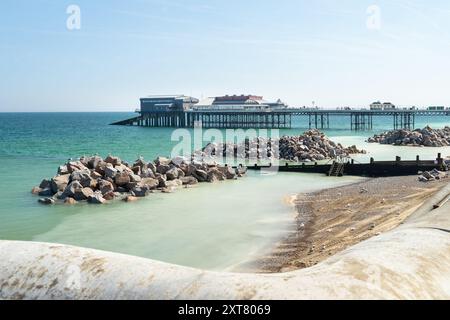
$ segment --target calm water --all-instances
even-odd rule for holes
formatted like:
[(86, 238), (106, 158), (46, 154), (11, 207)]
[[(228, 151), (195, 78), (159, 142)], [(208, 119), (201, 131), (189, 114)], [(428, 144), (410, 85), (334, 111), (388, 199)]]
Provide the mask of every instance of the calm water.
[[(50, 113), (36, 114), (0, 113), (0, 185), (2, 192), (0, 199), (0, 239), (28, 240), (64, 243), (126, 253), (184, 265), (219, 270), (229, 269), (269, 249), (272, 242), (283, 234), (294, 213), (287, 199), (298, 192), (307, 192), (358, 181), (355, 177), (329, 178), (323, 176), (294, 174), (262, 175), (251, 173), (248, 178), (214, 185), (202, 185), (193, 189), (181, 190), (173, 194), (156, 194), (136, 203), (129, 204), (117, 202), (102, 206), (81, 205), (72, 207), (59, 206), (45, 207), (37, 204), (37, 198), (30, 194), (31, 188), (39, 183), (42, 178), (53, 176), (58, 165), (71, 158), (98, 153), (103, 156), (115, 154), (131, 162), (141, 155), (150, 160), (159, 155), (169, 155), (176, 142), (171, 141), (172, 129), (109, 126), (108, 123), (134, 116), (129, 113)], [(397, 155), (413, 159), (418, 154), (425, 158), (435, 158), (438, 151), (450, 156), (450, 148), (432, 149), (367, 145), (364, 140), (375, 132), (391, 128), (391, 118), (379, 119), (375, 124), (374, 132), (355, 133), (348, 130), (349, 120), (345, 118), (334, 118), (330, 121), (338, 128), (325, 132), (334, 139), (346, 145), (354, 144), (369, 151), (368, 155), (358, 156), (356, 160), (365, 161), (371, 156), (377, 159), (392, 159)], [(428, 124), (438, 128), (449, 124), (450, 118), (420, 118), (417, 125), (422, 127)], [(308, 127), (306, 121), (297, 121), (293, 130), (283, 130), (281, 134), (298, 134)]]

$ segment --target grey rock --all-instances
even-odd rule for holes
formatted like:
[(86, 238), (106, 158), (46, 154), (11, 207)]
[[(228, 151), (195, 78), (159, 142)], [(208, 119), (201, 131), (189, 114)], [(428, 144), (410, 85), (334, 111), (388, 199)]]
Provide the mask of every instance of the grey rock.
[(194, 185), (198, 184), (198, 180), (195, 177), (191, 176), (184, 176), (186, 177), (182, 177), (181, 176), (180, 181), (182, 181), (183, 185)]
[(101, 180), (98, 181), (98, 185), (97, 186), (100, 191), (103, 195), (113, 192), (114, 192), (115, 188), (113, 184), (109, 181), (101, 179)]
[(51, 179), (51, 188), (53, 193), (57, 193), (59, 191), (64, 191), (67, 186), (69, 182), (70, 176), (70, 174), (66, 174), (66, 175), (55, 176), (55, 177)]
[(106, 201), (103, 197), (101, 193), (95, 193), (90, 195), (89, 195), (87, 200), (88, 200), (89, 203), (94, 204), (102, 204), (106, 203)]
[(165, 174), (172, 168), (167, 164), (161, 164), (157, 166), (157, 172), (161, 174)]
[(117, 174), (118, 174), (118, 170), (112, 167), (108, 166), (106, 166), (104, 170), (105, 174), (105, 176), (110, 178), (114, 179)]
[(145, 197), (149, 195), (151, 193), (149, 189), (145, 187), (137, 187), (133, 189), (132, 188), (131, 195), (135, 197)]
[(40, 196), (45, 197), (49, 197), (53, 196), (54, 193), (51, 188), (47, 188), (45, 189), (41, 189), (39, 193), (37, 194)]
[(91, 188), (85, 187), (86, 188), (76, 189), (73, 198), (78, 201), (81, 201), (88, 200), (89, 197), (94, 194), (94, 192)]
[(41, 198), (43, 199), (39, 199), (38, 202), (45, 205), (52, 205), (56, 203), (56, 201), (54, 199), (50, 198)]
[(197, 170), (192, 174), (199, 182), (203, 182), (207, 181), (208, 177), (208, 173), (206, 171), (202, 170)]
[(114, 180), (116, 185), (119, 186), (124, 186), (131, 182), (130, 175), (126, 172), (121, 172), (123, 173), (119, 173), (116, 175)]
[(109, 163), (113, 165), (114, 166), (123, 164), (122, 163), (122, 162), (120, 158), (118, 157), (112, 156), (108, 156), (104, 161), (107, 163)]
[(39, 186), (39, 188), (43, 189), (50, 188), (51, 186), (51, 180), (43, 179)]
[(150, 190), (156, 189), (159, 186), (160, 182), (158, 179), (150, 178), (143, 178), (139, 184), (139, 186), (145, 186)]
[(178, 178), (179, 177), (179, 173), (178, 168), (174, 167), (165, 172), (166, 175), (168, 180), (173, 180)]

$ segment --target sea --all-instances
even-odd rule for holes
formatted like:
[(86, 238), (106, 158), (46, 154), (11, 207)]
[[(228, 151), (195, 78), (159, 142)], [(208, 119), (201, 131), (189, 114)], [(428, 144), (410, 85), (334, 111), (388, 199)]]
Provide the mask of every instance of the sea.
[[(171, 194), (154, 194), (135, 203), (113, 202), (100, 206), (81, 204), (74, 206), (57, 205), (45, 206), (38, 204), (38, 197), (31, 194), (31, 189), (43, 179), (54, 176), (59, 165), (84, 155), (116, 155), (130, 162), (142, 157), (147, 160), (153, 160), (158, 156), (171, 156), (174, 149), (180, 142), (173, 128), (155, 128), (110, 126), (113, 122), (133, 117), (133, 113), (0, 113), (0, 239), (60, 243), (128, 254), (186, 266), (219, 271), (239, 271), (241, 266), (270, 251), (276, 242), (286, 235), (295, 217), (295, 209), (292, 204), (292, 197), (299, 193), (312, 192), (327, 188), (337, 187), (361, 180), (357, 177), (334, 178), (316, 174), (282, 173), (273, 174), (250, 172), (246, 178), (214, 184), (201, 184), (195, 188), (183, 189)], [(415, 159), (417, 154), (423, 159), (435, 159), (440, 152), (444, 156), (450, 156), (450, 148), (421, 148), (389, 146), (365, 143), (368, 137), (392, 128), (392, 119), (381, 117), (374, 120), (373, 131), (350, 131), (350, 118), (337, 116), (330, 118), (331, 129), (323, 131), (333, 140), (346, 146), (355, 145), (359, 148), (367, 150), (367, 154), (354, 156), (356, 161), (365, 162), (372, 156), (376, 160), (394, 160), (397, 155), (405, 159)], [(450, 124), (450, 117), (417, 117), (416, 127), (431, 126), (439, 129)], [(280, 130), (279, 135), (296, 135), (308, 130), (307, 119), (294, 119), (292, 129)], [(192, 129), (184, 132), (194, 134)]]

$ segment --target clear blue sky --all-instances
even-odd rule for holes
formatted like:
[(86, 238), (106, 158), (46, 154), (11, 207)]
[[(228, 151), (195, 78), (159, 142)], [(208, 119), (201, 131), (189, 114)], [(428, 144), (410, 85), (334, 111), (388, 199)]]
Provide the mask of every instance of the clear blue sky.
[[(450, 105), (450, 2), (446, 0), (391, 0), (387, 1), (345, 0), (285, 0), (273, 1), (251, 0), (78, 0), (0, 0), (0, 111), (105, 111), (132, 110), (137, 107), (139, 97), (151, 94), (182, 93), (198, 97), (228, 94), (252, 93), (282, 99), (294, 106), (310, 105), (313, 100), (321, 106), (367, 105), (375, 99), (391, 101), (399, 105)], [(67, 6), (77, 4), (81, 10), (81, 29), (70, 31), (66, 28)], [(376, 4), (381, 11), (380, 29), (367, 28), (368, 8)]]

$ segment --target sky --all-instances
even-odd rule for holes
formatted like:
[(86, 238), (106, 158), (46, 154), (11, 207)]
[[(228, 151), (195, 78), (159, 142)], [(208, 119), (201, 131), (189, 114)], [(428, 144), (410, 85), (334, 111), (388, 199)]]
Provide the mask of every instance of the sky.
[(187, 94), (198, 98), (230, 94), (260, 94), (269, 99), (281, 99), (293, 107), (316, 105), (322, 107), (365, 106), (376, 100), (390, 101), (399, 106), (450, 105), (450, 2), (446, 0), (247, 0), (46, 0), (0, 0), (0, 112), (79, 111), (134, 111), (139, 105), (139, 98), (153, 94)]

